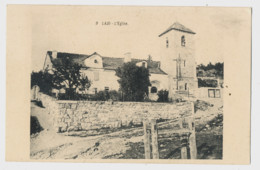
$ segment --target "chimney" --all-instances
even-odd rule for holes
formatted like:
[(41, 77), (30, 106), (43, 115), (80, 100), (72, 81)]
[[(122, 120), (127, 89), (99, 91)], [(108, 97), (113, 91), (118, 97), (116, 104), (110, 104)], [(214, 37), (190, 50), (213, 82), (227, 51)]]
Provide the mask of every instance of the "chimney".
[(57, 51), (52, 51), (52, 58), (55, 59), (57, 58)]
[(158, 68), (160, 68), (161, 62), (158, 62), (158, 66), (157, 64)]
[(125, 55), (124, 60), (125, 63), (130, 62), (131, 62), (131, 52), (128, 52), (123, 55)]

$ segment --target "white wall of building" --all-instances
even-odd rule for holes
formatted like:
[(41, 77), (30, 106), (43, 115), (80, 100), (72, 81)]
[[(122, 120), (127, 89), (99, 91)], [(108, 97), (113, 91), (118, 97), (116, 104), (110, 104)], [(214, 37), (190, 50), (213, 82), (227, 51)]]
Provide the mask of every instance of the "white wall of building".
[[(197, 96), (195, 96), (199, 99), (212, 98), (222, 98), (223, 94), (223, 89), (221, 88), (217, 88), (205, 87), (201, 87), (197, 89)], [(209, 90), (214, 90), (215, 92), (215, 97), (211, 96), (210, 98), (209, 96)], [(212, 96), (212, 94), (211, 92), (213, 91), (210, 92)]]
[(168, 88), (168, 75), (160, 74), (150, 74), (150, 82), (157, 81), (160, 83), (157, 85), (156, 85), (158, 89), (159, 90), (163, 90), (161, 89), (166, 90), (168, 90), (169, 86)]
[(85, 60), (84, 62), (85, 66), (93, 68), (102, 68), (103, 66), (102, 58), (98, 55), (94, 55), (86, 59)]
[(89, 93), (95, 93), (95, 89), (98, 91), (105, 90), (105, 89), (107, 86), (109, 90), (119, 90), (119, 84), (117, 80), (120, 79), (115, 75), (115, 71), (113, 70), (95, 69), (92, 68), (90, 69), (80, 71), (87, 76), (91, 81), (91, 85), (89, 91)]

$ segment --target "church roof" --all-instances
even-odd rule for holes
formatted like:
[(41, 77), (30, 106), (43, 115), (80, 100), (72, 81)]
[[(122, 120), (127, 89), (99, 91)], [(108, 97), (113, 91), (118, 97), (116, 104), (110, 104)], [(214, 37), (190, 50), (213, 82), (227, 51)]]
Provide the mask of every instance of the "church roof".
[[(124, 58), (118, 58), (102, 56), (96, 52), (90, 55), (80, 54), (69, 53), (61, 52), (57, 52), (57, 57), (55, 60), (52, 56), (52, 51), (49, 51), (47, 52), (50, 57), (53, 64), (62, 64), (62, 59), (67, 58), (72, 62), (80, 65), (84, 68), (89, 68), (84, 65), (84, 60), (94, 55), (98, 55), (102, 58), (103, 68), (103, 69), (110, 70), (115, 70), (119, 67), (121, 67), (124, 63)], [(131, 59), (132, 62), (136, 63), (144, 61), (148, 62), (148, 68), (150, 73), (153, 74), (163, 74), (167, 75), (164, 71), (160, 69), (160, 62), (158, 61), (149, 61), (145, 59)]]
[(132, 62), (136, 63), (144, 61), (147, 62), (149, 71), (149, 73), (154, 74), (163, 74), (167, 75), (168, 74), (164, 72), (160, 67), (160, 61), (156, 61), (144, 59), (131, 59)]
[(106, 57), (103, 56), (102, 58), (103, 64), (103, 68), (106, 69), (114, 70), (123, 65), (124, 61), (124, 58), (120, 58)]
[(165, 34), (172, 30), (175, 30), (188, 33), (193, 34), (197, 34), (195, 32), (181, 24), (177, 22), (175, 22), (175, 23), (171, 25), (168, 29), (159, 35), (159, 37), (160, 37)]

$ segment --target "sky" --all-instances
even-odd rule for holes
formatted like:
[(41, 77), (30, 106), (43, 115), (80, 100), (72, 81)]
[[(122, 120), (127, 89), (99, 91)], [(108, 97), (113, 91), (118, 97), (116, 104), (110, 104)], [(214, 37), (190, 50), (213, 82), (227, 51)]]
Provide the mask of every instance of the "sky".
[[(175, 22), (178, 22), (197, 33), (194, 35), (195, 41), (195, 57), (197, 64), (203, 64), (219, 62), (224, 62), (226, 57), (233, 57), (229, 51), (237, 49), (236, 42), (241, 40), (241, 36), (244, 28), (250, 24), (248, 17), (248, 9), (235, 8), (193, 7), (144, 7), (96, 6), (40, 6), (32, 8), (31, 14), (32, 42), (32, 70), (39, 71), (43, 66), (47, 51), (51, 50), (55, 50), (59, 52), (64, 52), (84, 54), (91, 54), (96, 52), (103, 56), (116, 57), (124, 57), (124, 53), (131, 52), (132, 58), (147, 58), (150, 54), (154, 60), (160, 60), (162, 53), (162, 42), (158, 35), (164, 31)], [(123, 22), (128, 24), (123, 26), (113, 25), (102, 25), (102, 22)]]

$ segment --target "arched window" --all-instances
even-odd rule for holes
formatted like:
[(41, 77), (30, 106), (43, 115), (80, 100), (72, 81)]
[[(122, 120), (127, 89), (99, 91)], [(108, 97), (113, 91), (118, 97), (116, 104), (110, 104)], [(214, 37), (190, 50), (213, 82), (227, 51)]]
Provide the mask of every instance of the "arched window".
[(157, 93), (157, 88), (153, 86), (151, 89), (151, 93)]
[(185, 46), (185, 42), (186, 44), (185, 39), (185, 37), (184, 34), (181, 38), (181, 45), (184, 46)]
[(94, 63), (98, 63), (98, 62), (95, 58)]
[(169, 46), (168, 36), (167, 38), (166, 36), (166, 48), (170, 47)]

